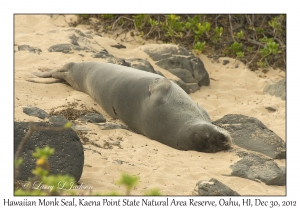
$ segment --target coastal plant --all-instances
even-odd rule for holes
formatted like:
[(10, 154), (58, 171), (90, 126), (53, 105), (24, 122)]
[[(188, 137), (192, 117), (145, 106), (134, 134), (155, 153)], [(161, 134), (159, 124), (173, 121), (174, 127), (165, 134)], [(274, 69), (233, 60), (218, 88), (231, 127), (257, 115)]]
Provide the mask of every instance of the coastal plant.
[(165, 36), (171, 38), (173, 43), (174, 43), (175, 38), (183, 38), (183, 32), (185, 29), (184, 24), (185, 23), (180, 21), (180, 16), (173, 14), (169, 14), (171, 15), (166, 15), (166, 22), (161, 22), (162, 29), (165, 31)]
[(120, 180), (117, 181), (117, 184), (122, 185), (124, 185), (126, 188), (126, 195), (130, 195), (130, 191), (137, 185), (139, 178), (135, 176), (127, 175), (129, 174), (122, 173)]
[(264, 57), (262, 58), (269, 56), (269, 55), (273, 55), (281, 53), (281, 51), (279, 49), (279, 44), (275, 42), (271, 41), (269, 42), (267, 42), (264, 48), (259, 51), (262, 56)]
[[(267, 60), (271, 59), (274, 55), (282, 53), (281, 49), (280, 51), (279, 48), (279, 44), (274, 41), (273, 38), (270, 38), (264, 37), (260, 39), (260, 42), (265, 43), (265, 44), (264, 48), (260, 49), (259, 52), (259, 53), (261, 57), (259, 61), (257, 63), (258, 66), (265, 68), (268, 66), (266, 62)], [(263, 61), (264, 59), (265, 61), (265, 62)]]
[(160, 196), (161, 194), (159, 189), (155, 188), (154, 188), (152, 189), (151, 189), (145, 192), (144, 193), (145, 196)]
[(197, 53), (202, 53), (203, 49), (204, 50), (206, 42), (205, 41), (203, 42), (199, 42), (195, 43), (194, 48), (195, 51), (196, 49)]
[(212, 39), (212, 42), (215, 43), (216, 43), (221, 40), (221, 37), (223, 33), (223, 27), (216, 27), (214, 30), (214, 34), (211, 39)]
[(148, 20), (149, 15), (145, 14), (137, 14), (139, 15), (134, 15), (133, 18), (135, 22), (134, 23), (137, 28), (137, 29), (141, 30), (144, 29), (145, 24), (147, 23), (147, 18)]
[[(213, 53), (215, 57), (230, 56), (238, 58), (247, 65), (252, 70), (265, 64), (267, 66), (279, 67), (285, 69), (286, 65), (286, 15), (282, 14), (233, 14), (235, 15), (225, 14), (208, 15), (200, 14), (135, 14), (133, 15), (105, 14), (103, 15), (80, 15), (80, 18), (85, 19), (89, 17), (99, 17), (106, 29), (111, 29), (104, 31), (109, 33), (119, 28), (123, 28), (124, 33), (131, 29), (138, 30), (137, 34), (144, 39), (150, 39), (167, 43), (171, 43), (182, 46), (196, 53), (198, 53), (205, 48), (205, 53)], [(141, 44), (145, 42), (140, 39), (136, 39)], [(84, 24), (88, 24), (88, 21), (83, 21)]]
[(236, 34), (235, 38), (240, 39), (244, 38), (244, 32), (242, 30), (240, 31)]
[(198, 41), (199, 39), (203, 34), (208, 32), (209, 30), (210, 32), (210, 28), (211, 26), (209, 22), (200, 23), (200, 22), (196, 24), (196, 28), (193, 31), (195, 35), (195, 40)]
[(285, 16), (284, 15), (280, 15), (278, 16), (277, 16), (271, 19), (273, 20), (269, 21), (268, 20), (268, 25), (273, 28), (273, 33), (274, 35), (278, 35), (283, 32), (282, 25), (283, 21), (285, 18)]
[(235, 42), (230, 46), (230, 49), (233, 53), (237, 54), (235, 53), (242, 52), (242, 45), (243, 47), (242, 43), (236, 42)]
[(102, 17), (105, 19), (113, 19), (115, 16), (116, 15), (110, 14), (102, 14)]
[(243, 58), (244, 56), (244, 52), (236, 52), (237, 58)]

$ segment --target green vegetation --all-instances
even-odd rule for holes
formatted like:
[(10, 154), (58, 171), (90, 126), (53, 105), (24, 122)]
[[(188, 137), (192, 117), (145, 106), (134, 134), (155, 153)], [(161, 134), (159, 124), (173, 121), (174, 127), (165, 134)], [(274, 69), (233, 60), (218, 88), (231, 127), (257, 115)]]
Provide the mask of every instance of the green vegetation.
[(126, 195), (130, 195), (130, 192), (133, 188), (138, 182), (138, 177), (133, 176), (126, 174), (123, 173), (120, 180), (116, 184), (123, 185), (126, 187)]
[[(163, 42), (176, 44), (184, 47), (197, 53), (204, 53), (216, 59), (220, 57), (228, 56), (237, 58), (249, 66), (253, 70), (259, 67), (266, 67), (270, 66), (286, 70), (286, 64), (285, 60), (286, 52), (286, 15), (280, 14), (265, 15), (255, 14), (251, 15), (237, 14), (232, 15), (226, 14), (222, 15), (185, 15), (181, 14), (153, 15), (145, 14), (129, 15), (116, 15), (112, 14), (92, 15), (88, 15), (101, 21), (93, 28), (107, 32), (122, 28), (124, 33), (134, 29), (135, 35), (147, 39), (151, 39)], [(95, 24), (88, 21), (85, 15), (79, 15), (79, 19), (78, 23), (91, 24)]]
[[(36, 148), (35, 152), (31, 155), (37, 159), (36, 164), (36, 168), (32, 170), (32, 174), (36, 175), (35, 176), (27, 182), (23, 184), (23, 188), (24, 188), (24, 185), (28, 186), (28, 189), (24, 189), (20, 188), (15, 191), (15, 195), (57, 195), (61, 194), (61, 190), (59, 188), (59, 183), (65, 183), (64, 187), (65, 189), (69, 189), (70, 188), (72, 183), (75, 183), (75, 179), (72, 177), (68, 175), (48, 175), (50, 170), (50, 166), (48, 160), (49, 156), (54, 154), (54, 149), (47, 146), (43, 148)], [(34, 181), (35, 182), (43, 183), (43, 186), (53, 186), (53, 188), (51, 189), (44, 190), (36, 189), (32, 189), (31, 186), (33, 186)]]

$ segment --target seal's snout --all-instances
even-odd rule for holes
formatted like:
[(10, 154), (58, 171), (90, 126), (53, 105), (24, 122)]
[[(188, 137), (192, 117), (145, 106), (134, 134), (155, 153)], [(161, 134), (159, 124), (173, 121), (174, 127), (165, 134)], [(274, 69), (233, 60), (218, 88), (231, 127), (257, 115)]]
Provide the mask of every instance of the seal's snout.
[(230, 135), (226, 130), (212, 124), (203, 124), (199, 126), (197, 126), (197, 130), (194, 130), (194, 132), (191, 137), (194, 144), (197, 149), (197, 151), (206, 152), (215, 152), (228, 149), (231, 148), (232, 141)]
[(232, 139), (229, 133), (229, 132), (224, 129), (217, 126), (215, 126), (216, 130), (217, 130), (221, 137), (220, 136), (220, 141), (224, 143), (224, 146), (226, 146), (226, 145), (230, 147), (231, 147), (232, 141)]

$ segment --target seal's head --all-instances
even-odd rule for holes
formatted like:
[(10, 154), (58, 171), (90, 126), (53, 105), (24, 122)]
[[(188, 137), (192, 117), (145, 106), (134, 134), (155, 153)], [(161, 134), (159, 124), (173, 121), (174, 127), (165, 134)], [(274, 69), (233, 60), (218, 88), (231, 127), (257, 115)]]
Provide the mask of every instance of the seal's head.
[(179, 143), (178, 141), (178, 146), (185, 150), (194, 150), (202, 152), (206, 152), (210, 153), (228, 149), (231, 148), (232, 141), (231, 138), (230, 134), (225, 130), (215, 125), (208, 123), (202, 123), (194, 125), (193, 125), (189, 127), (186, 131), (187, 136), (186, 134), (183, 140), (182, 137)]

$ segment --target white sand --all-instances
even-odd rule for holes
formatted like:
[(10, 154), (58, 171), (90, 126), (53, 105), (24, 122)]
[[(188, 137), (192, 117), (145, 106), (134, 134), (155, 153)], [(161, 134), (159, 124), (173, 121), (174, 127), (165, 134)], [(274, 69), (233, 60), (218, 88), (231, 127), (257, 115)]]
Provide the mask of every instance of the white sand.
[[(270, 186), (243, 178), (222, 176), (231, 172), (230, 166), (241, 158), (226, 151), (213, 154), (190, 151), (180, 151), (164, 145), (156, 141), (151, 140), (144, 136), (125, 130), (114, 130), (104, 131), (91, 124), (87, 124), (93, 134), (86, 135), (96, 144), (103, 145), (104, 141), (112, 142), (120, 140), (123, 150), (116, 146), (111, 149), (102, 149), (89, 144), (83, 147), (99, 151), (101, 155), (90, 150), (85, 150), (85, 162), (82, 176), (80, 182), (86, 185), (93, 186), (93, 192), (107, 192), (115, 190), (125, 193), (124, 189), (116, 185), (115, 181), (120, 177), (121, 172), (127, 172), (140, 177), (139, 185), (131, 193), (141, 195), (146, 189), (157, 188), (165, 195), (191, 195), (196, 183), (200, 180), (217, 179), (242, 195), (285, 195), (286, 186)], [(28, 82), (24, 80), (40, 67), (57, 68), (68, 62), (91, 61), (102, 61), (91, 57), (92, 52), (76, 51), (72, 54), (67, 54), (55, 52), (48, 52), (48, 48), (52, 45), (70, 43), (68, 36), (75, 32), (69, 30), (68, 22), (77, 18), (68, 14), (68, 16), (56, 15), (52, 17), (45, 15), (17, 15), (15, 19), (15, 44), (20, 45), (26, 44), (41, 49), (42, 54), (36, 54), (25, 51), (15, 51), (15, 121), (41, 121), (37, 118), (28, 116), (21, 111), (23, 106), (32, 105), (47, 111), (54, 107), (65, 105), (69, 102), (77, 102), (96, 109), (106, 117), (108, 121), (112, 121), (111, 117), (89, 96), (84, 93), (79, 92), (64, 84), (40, 84)], [(240, 62), (230, 58), (224, 58), (231, 61), (225, 66), (220, 63), (213, 62), (204, 55), (200, 56), (211, 78), (211, 83), (209, 87), (201, 87), (200, 91), (190, 94), (191, 98), (206, 109), (212, 120), (216, 120), (227, 114), (241, 114), (257, 118), (278, 135), (285, 141), (285, 101), (271, 95), (263, 95), (262, 90), (267, 84), (276, 82), (285, 77), (285, 72), (272, 69), (265, 74), (259, 71), (253, 72), (248, 69)], [(126, 58), (140, 58), (147, 59), (147, 55), (142, 50), (142, 45), (132, 37), (121, 35), (115, 40), (113, 35), (100, 34), (104, 37), (94, 36), (94, 40), (98, 42), (101, 46), (91, 42), (85, 44), (97, 50), (105, 48), (110, 53), (117, 57)], [(128, 49), (117, 49), (110, 46), (121, 42)], [(76, 26), (84, 33), (91, 31), (85, 26)], [(277, 111), (271, 113), (264, 107), (271, 106), (276, 107)], [(169, 76), (167, 72), (158, 67), (149, 59), (152, 65), (158, 70)], [(276, 160), (281, 165), (285, 166), (285, 160)], [(118, 164), (118, 160), (122, 160), (124, 164)], [(86, 191), (80, 191), (80, 194), (86, 194)], [(237, 63), (239, 68), (234, 68)]]

